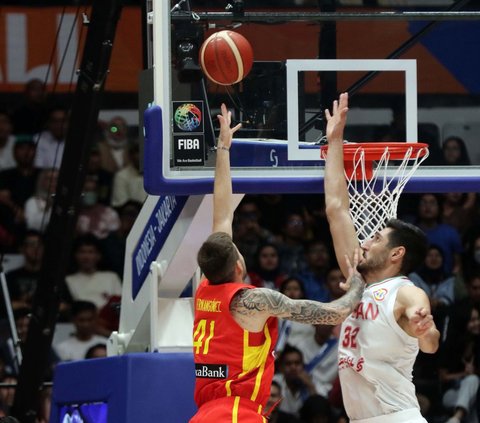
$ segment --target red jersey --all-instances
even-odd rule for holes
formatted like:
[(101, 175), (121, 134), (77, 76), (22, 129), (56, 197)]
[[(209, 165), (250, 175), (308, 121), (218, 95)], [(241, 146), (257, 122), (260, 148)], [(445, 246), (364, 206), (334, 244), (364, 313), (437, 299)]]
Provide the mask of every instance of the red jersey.
[(250, 332), (240, 327), (231, 314), (229, 308), (231, 300), (239, 290), (255, 288), (254, 286), (241, 283), (227, 283), (216, 285), (210, 285), (208, 280), (204, 280), (197, 289), (195, 296), (195, 314), (193, 334), (194, 356), (196, 376), (195, 400), (199, 408), (208, 401), (228, 397), (237, 397), (244, 398), (259, 405), (259, 413), (263, 409), (270, 393), (271, 382), (274, 374), (274, 347), (276, 343), (278, 331), (278, 320), (272, 317), (268, 319), (262, 331), (257, 333)]

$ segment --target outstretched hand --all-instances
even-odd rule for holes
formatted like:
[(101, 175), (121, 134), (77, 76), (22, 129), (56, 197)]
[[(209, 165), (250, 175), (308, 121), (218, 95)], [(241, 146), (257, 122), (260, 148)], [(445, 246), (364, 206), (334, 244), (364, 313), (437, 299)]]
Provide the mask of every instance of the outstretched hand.
[(411, 316), (408, 316), (410, 329), (414, 337), (420, 338), (428, 332), (434, 325), (433, 317), (429, 310), (423, 307), (421, 307), (414, 312)]
[(230, 148), (233, 136), (234, 133), (242, 126), (241, 123), (237, 124), (236, 126), (232, 128), (230, 127), (231, 123), (231, 111), (228, 111), (226, 105), (222, 103), (221, 108), (221, 114), (217, 116), (219, 120), (220, 124), (220, 130), (218, 143), (217, 148), (224, 147), (228, 149)]
[(333, 141), (338, 141), (343, 143), (343, 135), (347, 117), (348, 107), (348, 93), (342, 93), (339, 98), (339, 100), (335, 100), (333, 104), (332, 113), (327, 109), (325, 111), (325, 116), (327, 121), (326, 132), (327, 140), (329, 143)]
[(353, 262), (351, 262), (349, 257), (345, 254), (345, 260), (347, 264), (348, 268), (348, 276), (345, 282), (340, 282), (340, 288), (344, 290), (344, 291), (348, 291), (354, 281), (357, 283), (365, 283), (360, 273), (358, 272), (357, 267), (359, 260), (361, 256), (361, 251), (359, 247), (354, 250)]

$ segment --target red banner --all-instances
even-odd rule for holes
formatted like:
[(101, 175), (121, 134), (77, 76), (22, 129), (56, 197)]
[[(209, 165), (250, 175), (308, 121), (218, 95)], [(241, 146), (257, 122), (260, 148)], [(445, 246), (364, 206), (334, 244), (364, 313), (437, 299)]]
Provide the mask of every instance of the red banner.
[[(0, 7), (0, 92), (21, 92), (26, 82), (34, 77), (44, 80), (48, 73), (48, 91), (54, 87), (57, 92), (71, 91), (76, 81), (75, 71), (78, 67), (87, 30), (82, 24), (81, 12), (76, 19), (78, 8), (68, 6), (64, 14), (61, 7), (30, 8), (24, 7)], [(254, 48), (255, 60), (284, 60), (288, 58), (318, 58), (318, 41), (320, 25), (306, 22), (294, 22), (289, 24), (270, 25), (246, 24), (237, 29), (247, 37)], [(407, 22), (376, 21), (372, 22), (339, 22), (337, 26), (337, 54), (339, 59), (383, 59), (411, 37)], [(125, 92), (136, 92), (138, 88), (138, 76), (142, 64), (141, 12), (139, 7), (125, 7), (117, 29), (106, 87), (108, 91)], [(418, 92), (423, 93), (448, 93), (465, 94), (466, 90), (450, 71), (421, 44), (417, 44), (400, 58), (417, 59), (418, 73)], [(381, 75), (362, 89), (362, 93), (400, 93), (404, 91), (404, 74), (392, 79), (390, 75)], [(362, 72), (338, 75), (339, 90), (346, 89), (361, 77)], [(306, 81), (307, 92), (316, 92), (318, 88), (314, 77)]]
[[(0, 91), (9, 92), (22, 91), (26, 82), (34, 77), (44, 81), (48, 74), (48, 88), (50, 92), (54, 85), (57, 92), (64, 92), (72, 90), (72, 86), (76, 81), (75, 71), (79, 66), (87, 29), (82, 23), (82, 14), (77, 14), (78, 9), (74, 7), (67, 7), (64, 14), (61, 7), (36, 8), (14, 7), (1, 7), (0, 12)], [(123, 9), (114, 44), (106, 88), (110, 91), (125, 92), (134, 92), (138, 90), (138, 74), (142, 67), (141, 59), (142, 46), (140, 8), (127, 7)]]

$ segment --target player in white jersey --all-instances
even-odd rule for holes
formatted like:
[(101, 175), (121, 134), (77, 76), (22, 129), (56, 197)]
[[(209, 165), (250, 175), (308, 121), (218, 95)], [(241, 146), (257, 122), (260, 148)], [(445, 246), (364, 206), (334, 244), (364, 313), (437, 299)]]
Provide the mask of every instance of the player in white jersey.
[[(438, 348), (440, 334), (434, 324), (427, 295), (404, 276), (423, 261), (427, 247), (426, 237), (419, 228), (396, 219), (387, 222), (387, 226), (362, 245), (363, 256), (357, 268), (365, 279), (367, 285), (361, 301), (355, 311), (343, 322), (339, 346), (339, 372), (345, 408), (351, 422), (358, 423), (418, 423), (426, 421), (421, 415), (412, 380), (412, 369), (419, 349), (426, 353), (434, 353)], [(338, 176), (344, 174), (343, 153), (343, 135), (348, 108), (348, 94), (344, 93), (334, 102), (332, 114), (326, 109), (328, 149), (325, 174), (326, 209), (337, 259), (344, 274), (347, 270), (345, 256), (351, 257), (359, 243), (349, 211), (349, 198), (345, 179)]]

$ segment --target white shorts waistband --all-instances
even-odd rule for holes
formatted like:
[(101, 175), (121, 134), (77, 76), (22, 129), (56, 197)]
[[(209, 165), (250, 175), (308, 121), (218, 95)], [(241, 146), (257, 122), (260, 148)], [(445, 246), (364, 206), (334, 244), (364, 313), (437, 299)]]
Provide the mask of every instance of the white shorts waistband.
[(427, 423), (427, 419), (426, 421), (421, 414), (419, 409), (414, 408), (412, 409), (404, 410), (397, 412), (385, 415), (368, 418), (364, 419), (354, 420), (350, 420), (351, 423)]

